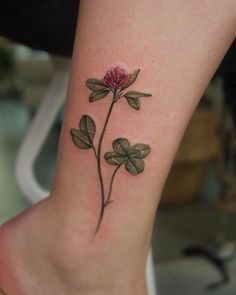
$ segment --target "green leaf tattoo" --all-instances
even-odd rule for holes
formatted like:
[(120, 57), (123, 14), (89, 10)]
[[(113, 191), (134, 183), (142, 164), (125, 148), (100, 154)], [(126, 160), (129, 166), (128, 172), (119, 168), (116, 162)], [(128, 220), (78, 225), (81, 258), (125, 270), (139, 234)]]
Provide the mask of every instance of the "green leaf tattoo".
[(137, 110), (141, 109), (140, 108), (140, 102), (139, 98), (143, 97), (147, 97), (151, 96), (151, 94), (143, 93), (135, 91), (128, 91), (128, 92), (124, 94), (124, 96), (127, 100), (128, 104), (133, 108)]
[[(73, 143), (77, 148), (85, 150), (92, 149), (96, 160), (101, 192), (101, 209), (95, 232), (95, 236), (99, 230), (104, 216), (105, 208), (112, 202), (111, 197), (114, 180), (119, 169), (123, 166), (128, 173), (133, 176), (137, 175), (143, 172), (145, 167), (145, 163), (143, 159), (150, 155), (151, 149), (149, 145), (141, 143), (131, 145), (127, 138), (117, 138), (112, 142), (113, 151), (106, 152), (102, 158), (102, 145), (104, 137), (112, 112), (114, 106), (120, 99), (124, 98), (128, 101), (129, 106), (136, 110), (140, 110), (141, 103), (140, 99), (151, 96), (151, 94), (131, 90), (126, 92), (124, 90), (134, 84), (137, 79), (141, 69), (136, 70), (131, 74), (129, 74), (123, 69), (118, 66), (109, 70), (108, 71), (102, 80), (96, 79), (88, 79), (86, 82), (86, 87), (92, 91), (89, 96), (89, 102), (93, 103), (94, 102), (103, 99), (111, 93), (112, 97), (103, 127), (99, 136), (97, 148), (94, 144), (94, 138), (96, 134), (96, 125), (94, 120), (88, 115), (83, 115), (80, 121), (78, 129), (72, 128), (70, 131)], [(106, 161), (107, 164), (114, 166), (114, 170), (112, 174), (108, 188), (108, 194), (105, 193), (105, 186), (103, 178), (102, 163), (102, 159)]]
[(89, 79), (86, 81), (86, 85), (90, 90), (95, 91), (104, 90), (108, 90), (110, 89), (106, 87), (103, 82), (97, 79)]
[(144, 171), (144, 162), (142, 159), (146, 157), (150, 154), (151, 150), (149, 146), (145, 144), (136, 144), (132, 147), (127, 139), (123, 138), (119, 138), (113, 141), (113, 148), (114, 152), (107, 152), (104, 156), (105, 159), (108, 164), (116, 166), (120, 166), (125, 163), (125, 169), (132, 175), (136, 175)]
[(84, 149), (88, 149), (93, 147), (93, 140), (96, 132), (96, 128), (95, 123), (91, 117), (87, 115), (84, 115), (81, 119), (79, 124), (79, 128), (81, 129), (72, 129), (70, 130), (73, 142), (79, 148)]

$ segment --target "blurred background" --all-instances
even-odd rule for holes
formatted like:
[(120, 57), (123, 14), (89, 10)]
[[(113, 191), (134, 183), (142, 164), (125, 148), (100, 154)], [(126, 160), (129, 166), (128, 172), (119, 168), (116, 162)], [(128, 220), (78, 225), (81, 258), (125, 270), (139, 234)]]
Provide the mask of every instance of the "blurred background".
[[(233, 44), (224, 61), (213, 78), (189, 124), (181, 144), (164, 190), (159, 210), (156, 219), (153, 237), (153, 251), (156, 268), (158, 290), (165, 295), (179, 294), (184, 295), (202, 295), (206, 294), (221, 295), (236, 295), (236, 247), (236, 147), (235, 134), (236, 110), (235, 106), (236, 90), (236, 77), (235, 44)], [(43, 99), (50, 89), (56, 93), (55, 86), (52, 86), (53, 80), (58, 71), (67, 77), (70, 59), (56, 57), (44, 51), (34, 50), (0, 37), (0, 219), (1, 223), (29, 206), (33, 201), (27, 195), (29, 190), (25, 189), (24, 165), (16, 160), (19, 152), (25, 144), (25, 138), (35, 116), (40, 109)], [(32, 173), (42, 189), (49, 190), (53, 179), (59, 137), (62, 120), (63, 108), (59, 103), (58, 108), (41, 141), (36, 140), (42, 136), (35, 125), (34, 141), (26, 143), (29, 153), (24, 150), (23, 162), (32, 161)], [(35, 156), (31, 155), (30, 149), (36, 149)], [(36, 123), (40, 128), (40, 120)], [(42, 125), (45, 120), (41, 119)]]

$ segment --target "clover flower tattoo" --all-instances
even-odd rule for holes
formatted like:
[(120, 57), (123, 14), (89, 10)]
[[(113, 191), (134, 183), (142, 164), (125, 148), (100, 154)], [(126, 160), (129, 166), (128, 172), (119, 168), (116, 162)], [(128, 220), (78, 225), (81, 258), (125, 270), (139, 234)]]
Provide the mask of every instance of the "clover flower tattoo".
[[(92, 91), (89, 96), (89, 102), (92, 103), (105, 97), (109, 94), (111, 94), (112, 100), (106, 116), (105, 122), (100, 134), (97, 148), (93, 143), (96, 132), (96, 125), (94, 120), (88, 115), (83, 115), (79, 123), (79, 129), (72, 128), (70, 131), (73, 142), (78, 149), (92, 149), (96, 160), (101, 192), (101, 206), (100, 213), (95, 232), (95, 236), (99, 230), (102, 223), (106, 207), (114, 201), (111, 198), (113, 183), (118, 170), (123, 166), (128, 173), (134, 176), (143, 172), (145, 166), (144, 159), (150, 154), (151, 150), (150, 146), (146, 144), (138, 143), (131, 145), (127, 138), (118, 138), (113, 141), (112, 145), (113, 151), (109, 151), (102, 155), (102, 145), (104, 137), (111, 115), (114, 106), (120, 99), (125, 98), (129, 106), (136, 110), (140, 110), (141, 103), (140, 98), (152, 96), (150, 94), (131, 90), (126, 92), (127, 88), (134, 84), (140, 72), (140, 68), (131, 74), (129, 74), (122, 68), (116, 65), (116, 67), (109, 69), (101, 80), (97, 79), (88, 79), (86, 82), (86, 87)], [(108, 194), (105, 193), (105, 186), (103, 178), (102, 163), (102, 158), (108, 164), (116, 167), (113, 172), (108, 189)]]

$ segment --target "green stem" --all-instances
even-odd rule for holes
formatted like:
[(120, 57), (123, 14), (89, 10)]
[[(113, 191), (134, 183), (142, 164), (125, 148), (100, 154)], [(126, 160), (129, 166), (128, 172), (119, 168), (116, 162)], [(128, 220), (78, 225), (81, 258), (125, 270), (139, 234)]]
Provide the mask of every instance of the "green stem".
[(115, 176), (117, 172), (122, 165), (124, 163), (120, 164), (121, 165), (117, 166), (112, 175), (110, 184), (109, 191), (107, 199), (105, 203), (105, 207), (107, 206), (112, 202), (111, 197), (113, 184)]
[(110, 118), (115, 101), (116, 95), (116, 89), (113, 94), (113, 97), (112, 102), (108, 111), (106, 119), (102, 130), (98, 145), (97, 162), (98, 172), (101, 189), (101, 207), (100, 214), (96, 229), (95, 234), (95, 236), (100, 228), (101, 224), (101, 223), (103, 219), (105, 207), (105, 194), (103, 178), (102, 174), (101, 163), (101, 152), (102, 144), (105, 132)]
[(94, 152), (95, 158), (98, 159), (97, 153), (95, 148), (93, 144), (92, 147), (92, 148)]

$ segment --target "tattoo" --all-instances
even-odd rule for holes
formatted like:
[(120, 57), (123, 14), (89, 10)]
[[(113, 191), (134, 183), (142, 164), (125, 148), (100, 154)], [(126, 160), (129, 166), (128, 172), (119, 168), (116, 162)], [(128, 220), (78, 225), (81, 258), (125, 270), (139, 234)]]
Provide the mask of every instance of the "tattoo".
[(112, 189), (115, 177), (119, 169), (123, 166), (128, 173), (132, 175), (137, 175), (144, 171), (144, 167), (145, 165), (143, 159), (149, 155), (151, 150), (149, 146), (150, 145), (139, 143), (131, 145), (128, 139), (124, 138), (118, 138), (114, 140), (112, 144), (113, 150), (105, 153), (104, 158), (107, 163), (116, 167), (112, 175), (108, 189), (108, 195), (105, 194), (105, 190), (102, 169), (102, 144), (109, 120), (114, 106), (120, 99), (125, 98), (127, 101), (129, 106), (136, 110), (139, 110), (141, 105), (140, 98), (152, 96), (151, 94), (135, 91), (126, 91), (127, 88), (134, 84), (139, 74), (140, 70), (136, 70), (132, 74), (128, 74), (125, 70), (118, 66), (109, 70), (108, 71), (102, 80), (94, 79), (88, 79), (86, 82), (86, 86), (92, 91), (89, 97), (89, 101), (92, 103), (105, 97), (110, 93), (112, 97), (111, 102), (99, 139), (97, 149), (93, 143), (96, 132), (96, 125), (94, 120), (88, 115), (83, 115), (79, 123), (79, 129), (71, 129), (70, 131), (73, 142), (78, 148), (86, 150), (88, 149), (92, 149), (96, 160), (101, 191), (101, 205), (100, 214), (95, 232), (95, 236), (99, 230), (104, 216), (104, 212), (106, 208), (113, 200), (111, 199)]

